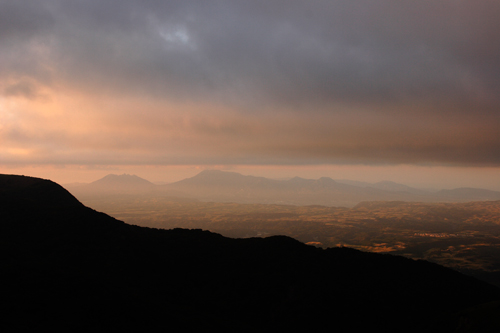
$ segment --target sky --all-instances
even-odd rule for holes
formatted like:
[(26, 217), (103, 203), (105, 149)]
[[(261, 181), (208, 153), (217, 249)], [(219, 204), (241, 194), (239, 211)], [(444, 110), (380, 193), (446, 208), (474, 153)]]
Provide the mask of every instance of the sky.
[(22, 174), (52, 179), (61, 183), (93, 181), (110, 173), (133, 173), (152, 181), (173, 181), (192, 176), (204, 169), (218, 169), (276, 178), (292, 177), (349, 179), (369, 181), (392, 180), (414, 186), (444, 188), (467, 186), (500, 190), (500, 1), (494, 0), (187, 0), (180, 1), (138, 0), (43, 0), (0, 0), (0, 173)]

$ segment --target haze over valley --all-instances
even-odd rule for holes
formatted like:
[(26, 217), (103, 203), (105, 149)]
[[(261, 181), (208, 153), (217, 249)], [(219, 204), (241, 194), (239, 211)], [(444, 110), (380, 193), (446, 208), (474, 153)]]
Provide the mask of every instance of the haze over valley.
[(486, 0), (311, 0), (166, 0), (0, 0), (0, 253), (2, 257), (0, 311), (12, 325), (24, 325), (25, 330), (96, 331), (164, 331), (187, 324), (192, 330), (241, 332), (332, 331), (454, 332), (499, 331), (500, 269), (500, 1)]

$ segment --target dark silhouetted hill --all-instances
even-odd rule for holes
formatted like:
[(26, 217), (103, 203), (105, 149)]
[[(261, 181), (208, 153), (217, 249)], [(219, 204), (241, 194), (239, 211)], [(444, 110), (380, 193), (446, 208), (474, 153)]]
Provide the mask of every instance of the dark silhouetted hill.
[(83, 207), (83, 205), (72, 195), (58, 184), (48, 180), (42, 180), (38, 178), (12, 175), (0, 175), (0, 200), (3, 206), (9, 206), (8, 204), (17, 205), (22, 197), (27, 206), (34, 205), (41, 207), (55, 207), (59, 208), (64, 207)]
[[(2, 331), (154, 331), (158, 330), (256, 332), (310, 331), (320, 332), (376, 330), (394, 332), (468, 332), (482, 325), (483, 331), (495, 330), (494, 321), (482, 318), (479, 322), (473, 318), (482, 304), (499, 300), (500, 294), (497, 288), (449, 269), (423, 261), (415, 261), (401, 257), (362, 252), (347, 248), (318, 249), (283, 236), (265, 238), (231, 239), (207, 231), (178, 229), (162, 230), (131, 226), (82, 205), (63, 188), (50, 181), (26, 177), (0, 176), (0, 257), (2, 264), (0, 290), (0, 309), (3, 319), (0, 323)], [(495, 312), (495, 306), (485, 305), (491, 311)]]

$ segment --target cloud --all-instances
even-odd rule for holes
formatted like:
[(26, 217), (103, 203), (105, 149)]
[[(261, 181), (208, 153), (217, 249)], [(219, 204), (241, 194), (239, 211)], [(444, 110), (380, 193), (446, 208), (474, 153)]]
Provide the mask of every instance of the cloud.
[[(70, 1), (49, 0), (45, 1), (3, 1), (0, 5), (0, 93), (4, 111), (12, 115), (0, 128), (0, 136), (9, 143), (12, 153), (2, 157), (13, 161), (21, 158), (62, 163), (103, 163), (213, 164), (401, 163), (485, 166), (500, 166), (500, 137), (495, 133), (500, 126), (500, 33), (500, 3), (488, 0), (450, 0), (400, 1), (396, 0), (276, 1)], [(37, 153), (23, 155), (19, 149), (34, 149)], [(24, 105), (15, 107), (6, 100), (14, 100)]]

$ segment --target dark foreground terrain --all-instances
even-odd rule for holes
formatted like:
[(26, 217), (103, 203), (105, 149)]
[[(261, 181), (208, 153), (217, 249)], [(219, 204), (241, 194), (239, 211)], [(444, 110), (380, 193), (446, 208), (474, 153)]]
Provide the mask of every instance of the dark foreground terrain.
[(0, 309), (3, 318), (0, 329), (14, 331), (25, 329), (44, 331), (118, 331), (184, 330), (255, 332), (368, 330), (429, 332), (496, 332), (500, 326), (498, 322), (500, 291), (496, 287), (435, 264), (396, 256), (362, 252), (348, 248), (317, 248), (283, 236), (263, 238), (233, 239), (202, 230), (160, 230), (129, 225), (84, 206), (60, 186), (50, 181), (27, 177), (0, 175), (0, 257), (2, 264), (0, 274)]

